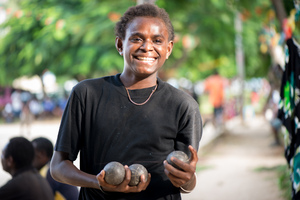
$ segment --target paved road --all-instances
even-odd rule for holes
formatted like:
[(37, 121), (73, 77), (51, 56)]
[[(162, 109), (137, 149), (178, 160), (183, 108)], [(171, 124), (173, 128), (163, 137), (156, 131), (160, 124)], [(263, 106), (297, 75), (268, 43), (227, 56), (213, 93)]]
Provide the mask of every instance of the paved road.
[[(283, 149), (279, 147), (274, 148), (269, 146), (272, 142), (272, 138), (270, 128), (263, 118), (257, 117), (242, 125), (239, 118), (232, 120), (226, 124), (227, 134), (224, 134), (219, 137), (219, 133), (209, 124), (205, 127), (200, 145), (198, 166), (202, 169), (198, 173), (198, 182), (195, 190), (191, 193), (183, 196), (183, 200), (254, 200), (282, 200), (280, 192), (277, 186), (275, 171), (268, 171), (258, 172), (256, 169), (264, 167), (271, 167), (286, 163), (283, 156)], [(41, 136), (48, 137), (54, 144), (55, 142), (59, 126), (59, 120), (50, 120), (48, 121), (35, 121), (31, 129), (31, 135), (24, 135), (30, 140), (36, 137)], [(11, 137), (20, 135), (20, 128), (18, 124), (2, 124), (0, 127), (0, 148), (1, 150)], [(9, 174), (5, 172), (0, 167), (0, 187), (10, 178)], [(214, 142), (210, 142), (215, 138)]]

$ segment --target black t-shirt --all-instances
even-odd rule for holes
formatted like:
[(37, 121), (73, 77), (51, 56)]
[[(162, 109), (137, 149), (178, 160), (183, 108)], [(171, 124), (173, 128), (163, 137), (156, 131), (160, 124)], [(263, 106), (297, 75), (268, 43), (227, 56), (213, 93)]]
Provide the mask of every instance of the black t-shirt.
[(53, 200), (54, 198), (52, 190), (46, 179), (41, 176), (33, 167), (26, 167), (17, 171), (11, 180), (8, 181), (5, 185), (0, 188), (0, 199), (3, 200)]
[[(151, 174), (151, 181), (146, 191), (139, 193), (132, 193), (128, 194), (118, 193), (112, 193), (106, 197), (100, 190), (88, 188), (81, 188), (80, 195), (80, 199), (144, 199), (158, 200), (161, 199), (181, 199), (179, 189), (173, 186), (164, 172), (163, 162), (166, 158), (168, 154), (174, 150), (181, 150), (185, 152), (189, 155), (188, 145), (192, 145), (194, 148), (198, 149), (202, 131), (202, 123), (198, 103), (189, 95), (158, 79), (158, 87), (150, 99), (145, 105), (139, 106), (135, 105), (129, 101), (126, 91), (119, 78), (120, 74), (103, 78), (84, 80), (74, 87), (69, 99), (63, 115), (55, 150), (69, 153), (69, 160), (75, 161), (80, 150), (80, 169), (85, 172), (96, 175), (101, 171), (108, 162), (117, 161), (128, 166), (132, 164), (137, 163), (144, 165)], [(152, 88), (137, 90), (131, 90), (130, 94), (136, 102), (143, 102), (148, 98)]]

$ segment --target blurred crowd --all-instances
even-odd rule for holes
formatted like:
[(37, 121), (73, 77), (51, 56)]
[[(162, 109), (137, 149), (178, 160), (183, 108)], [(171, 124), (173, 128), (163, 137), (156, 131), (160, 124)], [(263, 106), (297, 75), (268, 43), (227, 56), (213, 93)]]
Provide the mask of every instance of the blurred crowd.
[[(208, 82), (210, 82), (210, 85), (215, 84), (223, 90), (218, 90), (218, 94), (222, 92), (222, 101), (215, 105), (217, 107), (222, 107), (222, 111), (224, 120), (228, 120), (242, 113), (245, 119), (253, 117), (257, 114), (264, 114), (266, 104), (268, 104), (268, 96), (273, 92), (270, 83), (267, 79), (263, 78), (253, 78), (248, 80), (244, 82), (244, 85), (242, 85), (240, 80), (236, 78), (230, 79), (220, 77), (222, 84), (214, 80), (210, 81), (212, 77), (200, 81), (193, 83), (189, 80), (184, 78), (176, 79), (169, 79), (168, 82), (175, 87), (181, 89), (185, 91), (191, 95), (199, 102), (200, 108), (201, 113), (204, 118), (208, 115), (213, 115), (214, 105), (213, 99), (210, 99), (210, 93), (208, 87)], [(240, 98), (242, 90), (243, 86), (243, 99)], [(243, 110), (241, 110), (241, 104), (243, 104)], [(217, 98), (221, 98), (218, 95)]]
[[(53, 94), (49, 94), (42, 96), (24, 90), (7, 87), (0, 87), (0, 121), (5, 123), (20, 122), (25, 125), (36, 119), (37, 120), (47, 119), (61, 116), (65, 107), (69, 93), (65, 91)], [(266, 79), (260, 78), (254, 78), (246, 81), (244, 85), (244, 109), (240, 111), (241, 100), (240, 97), (242, 85), (238, 79), (229, 79), (223, 78), (223, 88), (224, 94), (222, 106), (224, 120), (228, 120), (238, 115), (242, 112), (245, 118), (253, 117), (254, 115), (265, 111), (263, 105), (271, 91), (272, 90), (270, 84)], [(205, 84), (206, 80), (201, 80), (195, 83), (193, 83), (189, 80), (185, 78), (175, 79), (174, 78), (166, 81), (175, 87), (183, 90), (193, 96), (200, 105), (200, 110), (204, 118), (208, 115), (213, 114), (213, 106), (205, 96), (209, 95), (205, 88)]]
[(67, 101), (67, 94), (59, 95), (58, 94), (52, 95), (48, 95), (42, 98), (37, 95), (30, 92), (18, 89), (10, 88), (0, 88), (0, 107), (1, 117), (3, 122), (8, 123), (19, 121), (24, 124), (30, 124), (32, 120), (37, 119), (42, 119), (54, 117), (59, 117), (61, 116)]

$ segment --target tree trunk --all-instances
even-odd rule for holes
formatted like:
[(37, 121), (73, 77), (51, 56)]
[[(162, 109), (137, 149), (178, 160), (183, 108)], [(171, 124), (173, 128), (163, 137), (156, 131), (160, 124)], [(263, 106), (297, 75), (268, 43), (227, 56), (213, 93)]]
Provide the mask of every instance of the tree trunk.
[(284, 7), (283, 0), (271, 0), (272, 3), (275, 9), (276, 15), (277, 18), (280, 23), (281, 27), (283, 26), (283, 22), (284, 20), (287, 16), (287, 14)]

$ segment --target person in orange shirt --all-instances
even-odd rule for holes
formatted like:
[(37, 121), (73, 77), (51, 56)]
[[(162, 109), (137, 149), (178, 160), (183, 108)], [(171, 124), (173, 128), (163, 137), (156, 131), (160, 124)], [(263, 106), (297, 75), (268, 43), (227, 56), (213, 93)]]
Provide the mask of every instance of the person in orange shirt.
[(223, 114), (224, 94), (224, 82), (223, 77), (219, 75), (218, 71), (214, 71), (213, 75), (209, 76), (204, 82), (204, 91), (209, 93), (209, 98), (210, 102), (212, 105), (214, 110), (213, 111), (213, 124), (216, 125), (221, 123), (222, 125), (223, 119)]

